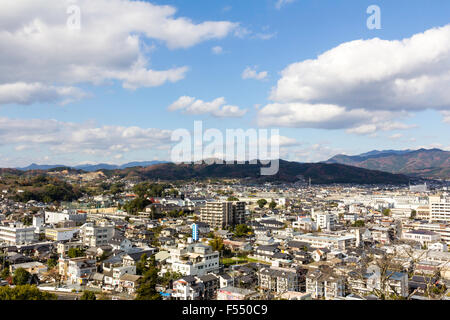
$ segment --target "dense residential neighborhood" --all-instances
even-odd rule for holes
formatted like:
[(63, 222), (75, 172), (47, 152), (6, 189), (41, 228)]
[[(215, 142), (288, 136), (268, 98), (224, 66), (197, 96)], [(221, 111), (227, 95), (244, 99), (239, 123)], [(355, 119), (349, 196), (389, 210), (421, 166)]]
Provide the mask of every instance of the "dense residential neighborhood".
[[(3, 289), (29, 285), (53, 299), (176, 300), (316, 300), (449, 299), (450, 269), (450, 196), (446, 186), (382, 186), (289, 184), (277, 183), (253, 184), (233, 179), (217, 179), (206, 182), (187, 182), (165, 183), (153, 181), (137, 182), (125, 178), (100, 176), (95, 180), (80, 183), (81, 196), (71, 201), (19, 201), (20, 188), (6, 188), (2, 189), (0, 202), (1, 284)], [(62, 175), (58, 178), (73, 184), (74, 175)], [(25, 178), (32, 184), (44, 178), (38, 176)]]

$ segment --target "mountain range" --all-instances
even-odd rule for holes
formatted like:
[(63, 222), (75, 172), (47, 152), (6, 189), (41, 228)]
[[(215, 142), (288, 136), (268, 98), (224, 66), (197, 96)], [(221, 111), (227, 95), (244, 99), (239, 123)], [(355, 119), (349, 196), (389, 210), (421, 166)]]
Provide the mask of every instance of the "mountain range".
[(369, 170), (352, 166), (337, 164), (315, 163), (307, 163), (291, 162), (283, 160), (279, 160), (279, 170), (277, 174), (269, 176), (260, 176), (261, 163), (255, 164), (250, 164), (247, 162), (244, 164), (182, 164), (166, 163), (158, 164), (147, 167), (137, 167), (108, 171), (103, 171), (108, 175), (116, 175), (132, 179), (150, 179), (173, 180), (223, 178), (229, 178), (246, 179), (252, 182), (295, 182), (301, 180), (306, 182), (310, 179), (313, 184), (347, 183), (364, 184), (408, 184), (409, 177), (399, 174), (395, 174), (373, 170)]
[(117, 175), (128, 178), (173, 180), (219, 178), (236, 178), (263, 181), (274, 181), (293, 182), (302, 179), (311, 179), (313, 183), (321, 184), (334, 183), (381, 184), (400, 184), (407, 183), (411, 177), (419, 179), (423, 178), (430, 179), (450, 178), (450, 152), (439, 149), (421, 149), (417, 150), (375, 150), (352, 156), (341, 154), (335, 156), (325, 161), (317, 163), (303, 163), (280, 160), (280, 170), (275, 176), (260, 176), (261, 165), (239, 164), (176, 164), (164, 161), (146, 161), (130, 162), (122, 165), (106, 164), (86, 164), (74, 166), (58, 165), (42, 165), (32, 164), (24, 168), (8, 169), (1, 169), (0, 173), (25, 172), (40, 172), (53, 171), (57, 168), (65, 167), (82, 172), (92, 172), (101, 170), (108, 175)]
[(404, 151), (394, 150), (388, 150), (380, 151), (376, 150), (358, 155), (351, 156), (340, 154), (329, 159), (324, 163), (336, 163), (349, 165), (372, 170), (378, 170), (393, 173), (399, 173), (412, 176), (435, 179), (446, 179), (450, 178), (450, 152), (435, 148), (435, 149), (402, 150)]
[(26, 167), (15, 168), (22, 171), (37, 170), (49, 170), (63, 167), (92, 172), (100, 170), (108, 170), (123, 169), (131, 167), (136, 167), (140, 166), (144, 167), (162, 163), (166, 163), (166, 161), (140, 161), (136, 162), (131, 162), (120, 165), (108, 164), (103, 163), (97, 164), (86, 164), (74, 166), (60, 165), (39, 165), (34, 163)]

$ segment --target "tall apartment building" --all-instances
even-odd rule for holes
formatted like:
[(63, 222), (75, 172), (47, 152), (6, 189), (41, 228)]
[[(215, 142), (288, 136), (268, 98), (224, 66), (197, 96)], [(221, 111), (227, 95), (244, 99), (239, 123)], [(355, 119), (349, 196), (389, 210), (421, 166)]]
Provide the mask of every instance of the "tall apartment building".
[(434, 221), (443, 222), (450, 222), (450, 198), (443, 197), (437, 196), (430, 196), (429, 198), (430, 216), (430, 222), (436, 222)]
[(326, 213), (319, 213), (316, 215), (317, 225), (317, 226), (321, 228), (322, 230), (326, 230), (330, 231), (335, 229), (335, 226), (336, 216), (332, 214)]
[(37, 237), (35, 234), (35, 227), (31, 226), (27, 227), (21, 223), (11, 223), (8, 225), (0, 225), (0, 242), (5, 242), (11, 245), (15, 245), (31, 243), (35, 241)]
[(113, 238), (114, 234), (114, 226), (106, 221), (102, 221), (96, 224), (91, 223), (87, 223), (80, 227), (80, 237), (82, 241), (85, 246), (93, 247), (97, 247), (99, 246), (108, 244), (111, 239)]
[(245, 223), (245, 202), (236, 202), (226, 201), (222, 202), (207, 202), (204, 207), (200, 208), (200, 221), (209, 224), (213, 228), (217, 228), (222, 229), (227, 227)]

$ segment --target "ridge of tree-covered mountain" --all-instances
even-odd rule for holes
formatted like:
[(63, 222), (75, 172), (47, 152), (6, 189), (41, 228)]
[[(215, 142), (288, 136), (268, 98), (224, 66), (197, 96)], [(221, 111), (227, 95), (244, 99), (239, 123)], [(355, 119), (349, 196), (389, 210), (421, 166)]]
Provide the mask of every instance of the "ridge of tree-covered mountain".
[(136, 167), (107, 171), (104, 173), (118, 175), (124, 177), (142, 180), (148, 179), (175, 180), (218, 178), (233, 178), (254, 180), (260, 182), (268, 181), (291, 182), (295, 182), (303, 179), (308, 182), (311, 177), (311, 182), (315, 184), (344, 183), (369, 184), (407, 184), (409, 180), (408, 176), (372, 170), (369, 170), (352, 166), (337, 164), (315, 163), (303, 163), (280, 160), (278, 173), (274, 175), (260, 176), (260, 169), (263, 165), (259, 162), (256, 164), (250, 164), (247, 162), (244, 164), (207, 164), (203, 163), (199, 164), (186, 164), (164, 163), (154, 165), (146, 167)]
[(363, 154), (352, 156), (340, 154), (329, 159), (324, 163), (336, 163), (354, 166), (372, 170), (378, 170), (393, 173), (397, 173), (419, 177), (437, 179), (441, 178), (445, 179), (450, 178), (450, 152), (434, 148), (436, 149), (429, 149), (409, 150), (399, 151), (395, 150), (377, 151), (376, 150)]
[(165, 161), (135, 161), (120, 165), (100, 163), (101, 164), (84, 164), (75, 166), (59, 165), (45, 165), (47, 164), (39, 165), (34, 163), (26, 167), (15, 168), (22, 171), (37, 170), (50, 170), (58, 168), (68, 168), (81, 170), (89, 172), (92, 172), (100, 170), (108, 170), (121, 169), (140, 166), (144, 167), (152, 165), (161, 163), (165, 163)]

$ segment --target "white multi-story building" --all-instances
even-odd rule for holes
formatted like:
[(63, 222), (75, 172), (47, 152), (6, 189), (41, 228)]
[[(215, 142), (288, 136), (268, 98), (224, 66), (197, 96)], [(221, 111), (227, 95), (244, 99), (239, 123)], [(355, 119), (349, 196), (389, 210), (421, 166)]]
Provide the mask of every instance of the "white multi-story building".
[(71, 228), (49, 228), (45, 230), (45, 237), (50, 240), (55, 241), (64, 241), (71, 240), (75, 234), (79, 232), (79, 228), (75, 227)]
[(45, 214), (45, 223), (50, 224), (55, 224), (66, 221), (73, 221), (80, 224), (86, 222), (87, 214), (85, 213), (81, 213), (75, 210), (65, 210), (61, 212), (54, 212), (46, 211)]
[(0, 242), (5, 242), (11, 245), (28, 244), (36, 241), (35, 227), (31, 226), (26, 226), (21, 223), (15, 222), (17, 223), (11, 223), (7, 225), (0, 226)]
[(336, 217), (335, 216), (335, 215), (327, 213), (318, 213), (317, 215), (316, 213), (317, 226), (323, 230), (327, 230), (329, 231), (334, 230)]
[(219, 270), (219, 253), (212, 250), (211, 246), (205, 245), (200, 243), (196, 243), (185, 246), (181, 245), (178, 248), (170, 249), (170, 258), (166, 261), (171, 267), (172, 271), (178, 272), (184, 275), (202, 276), (208, 273), (217, 273)]
[(327, 247), (333, 249), (340, 250), (344, 250), (347, 248), (356, 246), (356, 236), (353, 234), (344, 235), (324, 234), (303, 234), (294, 236), (294, 240), (305, 242), (310, 244), (314, 248), (322, 248)]
[(417, 222), (407, 222), (402, 225), (402, 229), (405, 231), (406, 230), (425, 230), (434, 232), (440, 235), (440, 239), (448, 244), (450, 244), (450, 224), (427, 223)]
[(102, 245), (106, 245), (112, 239), (114, 235), (114, 226), (106, 221), (102, 221), (96, 224), (92, 223), (87, 223), (80, 227), (80, 236), (82, 241), (84, 245), (91, 247), (97, 247)]
[(239, 202), (221, 201), (217, 202), (207, 202), (204, 207), (200, 208), (200, 218), (201, 222), (207, 223), (210, 227), (222, 229), (227, 227), (245, 223), (245, 202), (237, 201)]
[(430, 196), (429, 198), (430, 214), (430, 222), (436, 222), (434, 221), (443, 222), (450, 222), (450, 198), (443, 197), (437, 196)]
[(66, 279), (72, 283), (77, 283), (81, 284), (86, 282), (90, 274), (96, 272), (97, 269), (95, 260), (84, 257), (80, 257), (76, 258), (70, 258), (72, 259), (60, 258), (58, 264), (59, 274), (63, 276), (63, 279)]
[(419, 242), (423, 245), (427, 245), (432, 242), (440, 241), (440, 236), (439, 234), (432, 231), (424, 230), (412, 230), (410, 231), (403, 231), (402, 236), (402, 238), (406, 240), (410, 240)]

